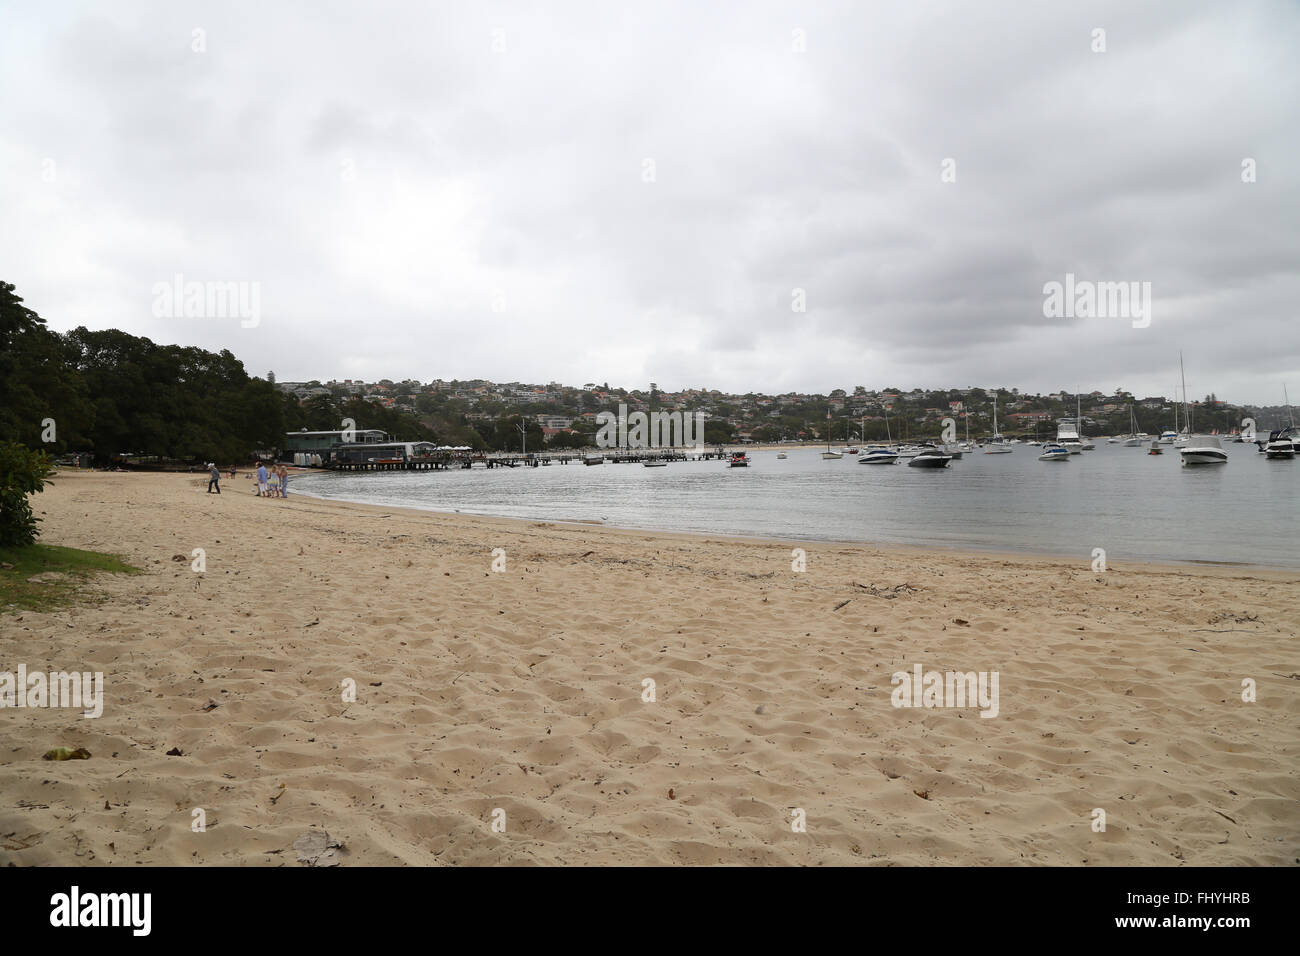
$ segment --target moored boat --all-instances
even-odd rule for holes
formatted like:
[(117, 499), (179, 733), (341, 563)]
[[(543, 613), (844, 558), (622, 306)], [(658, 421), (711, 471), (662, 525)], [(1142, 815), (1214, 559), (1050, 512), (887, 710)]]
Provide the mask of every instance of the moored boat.
[(1056, 443), (1066, 448), (1069, 454), (1080, 454), (1083, 449), (1083, 443), (1080, 438), (1077, 420), (1065, 418), (1058, 420)]
[(1042, 454), (1037, 457), (1041, 461), (1051, 461), (1068, 460), (1070, 456), (1070, 450), (1061, 444), (1053, 443), (1048, 443), (1044, 446)]
[(1214, 464), (1226, 463), (1228, 459), (1227, 453), (1223, 450), (1220, 439), (1216, 436), (1189, 436), (1186, 445), (1181, 448), (1182, 464), (1187, 465)]
[(858, 460), (859, 464), (895, 464), (900, 457), (898, 453), (892, 449), (880, 446), (868, 448)]
[(1267, 441), (1257, 441), (1258, 448), (1270, 459), (1279, 460), (1294, 459), (1300, 445), (1300, 430), (1293, 426), (1289, 426), (1285, 428), (1272, 431)]
[(991, 438), (985, 447), (985, 454), (1000, 454), (1011, 453), (1013, 449), (1012, 445), (1003, 438), (998, 431), (997, 416), (997, 402), (995, 393), (994, 400), (994, 431)]
[(953, 458), (943, 450), (936, 447), (922, 448), (917, 454), (908, 461), (908, 465), (914, 467), (947, 468)]

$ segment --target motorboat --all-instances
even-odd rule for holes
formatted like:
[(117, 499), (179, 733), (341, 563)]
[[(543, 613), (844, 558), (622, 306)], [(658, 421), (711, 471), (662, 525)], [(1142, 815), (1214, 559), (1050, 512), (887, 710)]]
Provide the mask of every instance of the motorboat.
[(788, 455), (784, 452), (780, 452), (776, 456), (778, 460), (784, 460), (788, 459)]
[(602, 455), (588, 455), (583, 458), (584, 465), (598, 465), (603, 464), (605, 459)]
[(1181, 448), (1182, 464), (1187, 465), (1212, 464), (1226, 463), (1228, 459), (1227, 453), (1222, 449), (1222, 445), (1218, 436), (1189, 436), (1187, 444)]
[(944, 468), (948, 467), (953, 458), (942, 449), (937, 447), (928, 447), (921, 450), (908, 460), (908, 465), (912, 467)]
[(733, 468), (740, 467), (747, 467), (750, 463), (746, 452), (736, 452), (731, 455), (729, 466)]
[(1042, 454), (1038, 455), (1038, 460), (1043, 461), (1053, 461), (1068, 460), (1071, 454), (1068, 448), (1060, 444), (1054, 443), (1048, 443), (1044, 446)]
[(649, 459), (643, 462), (643, 466), (648, 468), (655, 467), (667, 467), (668, 462), (657, 459)]
[(900, 456), (895, 450), (881, 446), (868, 447), (864, 454), (858, 460), (859, 464), (896, 464)]
[(1177, 432), (1170, 430), (1164, 430), (1157, 440), (1160, 444), (1172, 444), (1179, 437)]
[(1161, 442), (1157, 439), (1152, 441), (1148, 453), (1150, 455), (1160, 455), (1164, 452), (1160, 446)]
[(1270, 459), (1280, 460), (1293, 459), (1300, 448), (1300, 430), (1295, 426), (1289, 426), (1270, 432), (1268, 441), (1258, 440), (1256, 443), (1260, 450)]

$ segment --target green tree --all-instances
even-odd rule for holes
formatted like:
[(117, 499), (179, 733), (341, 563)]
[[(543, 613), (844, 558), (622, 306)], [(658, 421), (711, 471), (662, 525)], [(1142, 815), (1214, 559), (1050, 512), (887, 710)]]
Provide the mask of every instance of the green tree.
[[(24, 305), (12, 284), (0, 282), (0, 439), (20, 441), (32, 448), (42, 444), (50, 453), (86, 446), (93, 405), (87, 400), (88, 387), (69, 364), (66, 344), (57, 334), (48, 330), (43, 319)], [(54, 441), (46, 441), (52, 432)]]
[(34, 515), (28, 495), (41, 492), (52, 467), (51, 458), (43, 451), (30, 449), (18, 442), (7, 441), (0, 443), (0, 546), (6, 547), (31, 545), (39, 534), (37, 524), (41, 519)]

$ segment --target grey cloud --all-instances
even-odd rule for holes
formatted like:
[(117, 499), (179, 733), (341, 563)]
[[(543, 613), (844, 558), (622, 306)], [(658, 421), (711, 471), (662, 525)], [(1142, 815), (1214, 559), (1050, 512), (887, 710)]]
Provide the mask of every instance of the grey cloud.
[[(470, 377), (819, 390), (850, 386), (1004, 384), (1032, 390), (1082, 386), (1168, 391), (1182, 348), (1202, 392), (1268, 403), (1300, 366), (1293, 311), (1298, 297), (1294, 104), (1300, 97), (1294, 54), (1300, 15), (1293, 3), (905, 4), (602, 5), (342, 4), (248, 10), (209, 2), (169, 8), (116, 7), (110, 20), (88, 3), (14, 18), (0, 39), (0, 145), (4, 275), (55, 328), (116, 326), (161, 340), (232, 349), (257, 374), (273, 368), (282, 377)], [(263, 325), (153, 319), (147, 290), (178, 272), (192, 278), (262, 282)], [(1068, 273), (1095, 280), (1151, 281), (1157, 303), (1149, 330), (1118, 320), (1045, 320), (1041, 286)], [(1258, 160), (1258, 183), (1241, 183), (1242, 158)], [(807, 290), (808, 312), (790, 311), (792, 288)], [(1107, 53), (1090, 52), (1093, 28), (1107, 30)], [(956, 159), (957, 182), (940, 182), (940, 162)], [(206, 29), (207, 53), (189, 49), (194, 27)], [(43, 160), (59, 163), (57, 182), (40, 180)], [(790, 49), (793, 29), (806, 30), (807, 53)], [(644, 159), (656, 162), (655, 182), (642, 182)], [(504, 30), (505, 53), (491, 50), (496, 29)]]

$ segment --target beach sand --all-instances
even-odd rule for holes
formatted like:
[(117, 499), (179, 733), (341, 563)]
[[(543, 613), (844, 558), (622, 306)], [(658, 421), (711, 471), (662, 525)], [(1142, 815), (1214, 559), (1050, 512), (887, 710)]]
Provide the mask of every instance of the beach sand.
[[(1089, 555), (1064, 560), (806, 543), (807, 571), (792, 572), (792, 544), (468, 517), (250, 494), (247, 479), (223, 480), (224, 495), (205, 495), (206, 476), (64, 473), (35, 502), (46, 542), (118, 553), (147, 573), (96, 578), (102, 600), (50, 613), (0, 612), (0, 670), (102, 670), (106, 687), (102, 718), (56, 709), (0, 709), (0, 864), (300, 864), (293, 844), (306, 830), (328, 830), (341, 864), (842, 864), (1293, 865), (1300, 856), (1300, 663), (1295, 640), (1300, 578), (1293, 572), (1121, 564), (1093, 574)], [(892, 673), (923, 669), (999, 672), (999, 712), (892, 707)], [(87, 747), (91, 760), (47, 763), (40, 756), (53, 746)], [(1257, 681), (1257, 703), (1242, 702), (1242, 679)], [(192, 549), (205, 549), (206, 572), (191, 571)], [(506, 570), (492, 571), (494, 548), (505, 548)], [(1106, 831), (1093, 832), (1093, 809), (1106, 811)], [(643, 702), (643, 679), (655, 681), (655, 702)], [(792, 831), (794, 810), (803, 810), (807, 832)], [(343, 701), (343, 681), (355, 681), (356, 702)], [(204, 810), (206, 831), (191, 829), (196, 807)], [(504, 810), (504, 833), (491, 829), (496, 809)]]

